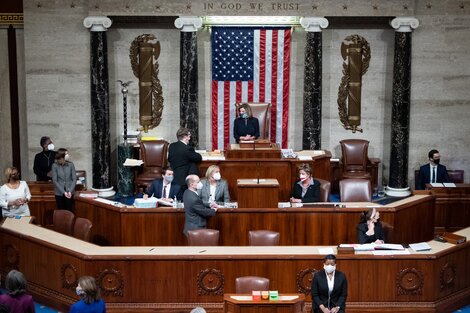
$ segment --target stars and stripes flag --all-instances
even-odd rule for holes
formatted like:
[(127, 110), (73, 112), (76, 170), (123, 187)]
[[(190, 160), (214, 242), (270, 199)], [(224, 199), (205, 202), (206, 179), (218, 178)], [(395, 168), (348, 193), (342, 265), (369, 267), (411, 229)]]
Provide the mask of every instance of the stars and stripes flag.
[(235, 103), (244, 102), (266, 102), (271, 103), (271, 116), (270, 135), (271, 141), (281, 144), (281, 148), (287, 148), (288, 132), (290, 60), (291, 28), (264, 28), (240, 27), (213, 27), (211, 36), (212, 50), (212, 149), (224, 150), (229, 144), (234, 142), (233, 133), (233, 122), (236, 117)]

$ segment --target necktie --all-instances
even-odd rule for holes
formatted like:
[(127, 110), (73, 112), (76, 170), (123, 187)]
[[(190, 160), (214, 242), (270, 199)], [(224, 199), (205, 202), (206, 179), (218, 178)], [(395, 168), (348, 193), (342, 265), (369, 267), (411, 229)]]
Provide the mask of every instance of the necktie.
[(431, 181), (432, 183), (436, 183), (436, 167), (433, 167), (433, 175), (431, 176), (433, 176)]
[(163, 194), (162, 198), (167, 198), (167, 185), (165, 185), (163, 190)]

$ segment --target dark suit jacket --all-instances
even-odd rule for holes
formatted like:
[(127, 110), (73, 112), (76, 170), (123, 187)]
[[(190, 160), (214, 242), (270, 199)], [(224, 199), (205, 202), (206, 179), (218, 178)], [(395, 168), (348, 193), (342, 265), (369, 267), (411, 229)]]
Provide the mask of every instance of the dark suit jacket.
[(186, 189), (183, 195), (183, 199), (185, 211), (185, 221), (183, 233), (187, 236), (187, 231), (195, 229), (206, 228), (207, 222), (206, 218), (215, 215), (215, 211), (212, 209), (207, 207), (203, 204), (202, 200), (196, 193), (189, 189)]
[(197, 164), (202, 160), (202, 156), (198, 153), (195, 152), (194, 148), (180, 141), (171, 143), (169, 147), (168, 160), (174, 172), (174, 178), (173, 182), (181, 186), (185, 185), (185, 181), (186, 177), (190, 174), (194, 174), (198, 175), (198, 169)]
[[(420, 167), (419, 173), (416, 179), (415, 185), (415, 189), (418, 190), (424, 190), (425, 188), (425, 184), (429, 184), (431, 179), (430, 174), (430, 164), (427, 164)], [(447, 171), (446, 167), (440, 164), (438, 165), (437, 166), (437, 171), (436, 169), (437, 175), (436, 182), (439, 183), (443, 183), (452, 182), (449, 177)]]
[[(230, 202), (230, 197), (228, 187), (228, 183), (224, 180), (218, 180), (216, 186), (214, 198), (216, 203), (222, 205), (226, 202)], [(199, 195), (206, 206), (209, 206), (210, 190), (210, 185), (208, 181), (209, 180), (203, 179), (205, 180), (202, 180), (203, 187), (198, 192)]]
[[(147, 190), (147, 193), (150, 197), (152, 194), (157, 198), (162, 198), (163, 179), (161, 178), (153, 181), (149, 186)], [(167, 191), (167, 198), (171, 198), (172, 200), (176, 196), (178, 200), (181, 200), (182, 196), (180, 193), (180, 185), (177, 184), (172, 182), (170, 186), (170, 189), (171, 190)]]
[(246, 119), (239, 117), (234, 120), (233, 132), (234, 138), (235, 138), (237, 143), (239, 142), (241, 136), (243, 136), (250, 135), (256, 137), (254, 138), (259, 138), (260, 134), (259, 127), (259, 123), (258, 119), (254, 117)]
[(52, 165), (53, 163), (54, 165), (56, 152), (54, 151), (43, 151), (41, 152), (36, 154), (34, 160), (33, 170), (36, 175), (36, 180), (39, 181), (48, 181), (52, 179), (52, 178), (47, 176), (47, 173), (52, 170)]
[(343, 273), (339, 271), (335, 271), (334, 284), (332, 292), (329, 298), (328, 293), (328, 286), (326, 274), (325, 270), (320, 270), (314, 274), (312, 285), (312, 308), (314, 313), (321, 312), (319, 307), (322, 303), (326, 308), (330, 303), (329, 307), (332, 308), (337, 306), (341, 307), (339, 312), (344, 312), (347, 295), (347, 281), (346, 277)]
[(382, 240), (384, 240), (383, 230), (382, 229), (382, 225), (380, 221), (377, 221), (377, 223), (375, 223), (374, 230), (374, 235), (370, 236), (366, 235), (367, 230), (368, 232), (368, 227), (367, 223), (359, 223), (357, 226), (357, 237), (358, 243), (362, 244), (375, 242), (377, 239)]
[(302, 198), (302, 188), (298, 183), (298, 181), (296, 181), (293, 187), (292, 196), (293, 197), (297, 199), (302, 199), (303, 204), (304, 203), (317, 202), (321, 202), (320, 193), (320, 182), (314, 179), (314, 184), (309, 186), (305, 195)]

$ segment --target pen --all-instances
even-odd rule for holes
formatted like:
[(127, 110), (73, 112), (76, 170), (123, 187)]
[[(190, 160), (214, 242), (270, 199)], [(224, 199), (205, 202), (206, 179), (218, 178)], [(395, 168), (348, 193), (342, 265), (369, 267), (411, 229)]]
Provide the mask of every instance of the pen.
[(156, 248), (152, 248), (150, 249), (148, 250), (151, 251), (152, 251)]

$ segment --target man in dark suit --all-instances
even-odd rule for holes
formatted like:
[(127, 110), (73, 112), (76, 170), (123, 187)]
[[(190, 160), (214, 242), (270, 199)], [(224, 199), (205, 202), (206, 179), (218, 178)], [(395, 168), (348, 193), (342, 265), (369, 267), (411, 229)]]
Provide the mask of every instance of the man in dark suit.
[(56, 152), (52, 150), (54, 150), (54, 145), (51, 139), (47, 136), (43, 136), (40, 140), (40, 144), (43, 150), (35, 155), (33, 169), (36, 176), (36, 181), (49, 181), (52, 179), (52, 175), (51, 168), (52, 170), (52, 165), (55, 161)]
[(162, 178), (154, 180), (150, 185), (146, 193), (147, 196), (153, 196), (164, 200), (168, 202), (174, 201), (175, 196), (177, 200), (181, 200), (182, 196), (180, 192), (180, 185), (173, 182), (174, 177), (174, 173), (171, 167), (163, 168), (162, 174)]
[(189, 145), (191, 134), (189, 130), (185, 128), (180, 128), (177, 132), (177, 137), (178, 141), (170, 144), (169, 148), (168, 159), (172, 168), (174, 172), (174, 182), (182, 187), (185, 183), (185, 180), (188, 175), (193, 174), (198, 174), (198, 170), (197, 165), (202, 160), (202, 156), (198, 153), (195, 152), (194, 148)]
[(326, 312), (331, 313), (344, 312), (347, 295), (347, 280), (345, 274), (336, 270), (336, 257), (330, 254), (325, 256), (324, 261), (324, 270), (321, 270), (315, 273), (313, 278), (311, 292), (312, 290), (312, 308), (314, 313), (319, 313)]
[(206, 228), (207, 222), (207, 217), (214, 216), (217, 210), (217, 206), (206, 207), (196, 191), (202, 187), (202, 183), (197, 175), (188, 175), (186, 181), (188, 189), (186, 189), (183, 195), (183, 199), (185, 211), (185, 221), (183, 233), (187, 236), (187, 231), (195, 229)]
[(426, 184), (433, 183), (446, 183), (451, 182), (446, 167), (440, 164), (440, 155), (437, 150), (433, 149), (428, 153), (429, 163), (425, 165), (421, 166), (417, 177), (416, 176), (415, 189), (418, 190), (424, 190)]

